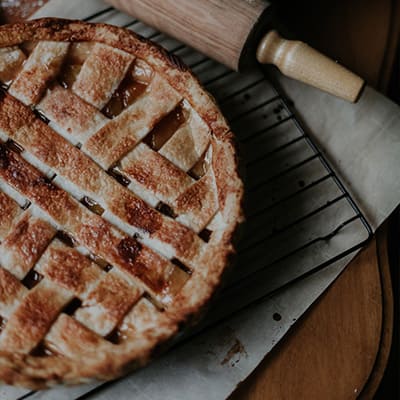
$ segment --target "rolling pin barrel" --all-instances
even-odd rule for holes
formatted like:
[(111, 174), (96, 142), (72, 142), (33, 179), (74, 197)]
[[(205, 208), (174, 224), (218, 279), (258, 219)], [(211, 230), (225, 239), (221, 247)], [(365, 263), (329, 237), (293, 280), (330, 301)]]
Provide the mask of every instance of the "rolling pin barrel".
[(133, 0), (111, 0), (108, 2), (116, 7), (125, 11), (149, 25), (169, 35), (174, 37), (234, 70), (238, 70), (240, 65), (242, 53), (248, 42), (249, 37), (255, 28), (263, 18), (261, 18), (269, 7), (268, 3), (262, 0)]
[[(301, 81), (344, 99), (354, 102), (358, 99), (364, 84), (362, 79), (345, 68), (302, 42), (283, 39), (276, 31), (265, 32), (271, 29), (272, 9), (270, 3), (260, 0), (107, 0), (114, 6), (127, 12), (142, 21), (169, 35), (174, 37), (234, 70), (238, 70), (256, 58), (261, 63), (275, 65), (287, 76)], [(262, 39), (260, 33), (266, 34)]]

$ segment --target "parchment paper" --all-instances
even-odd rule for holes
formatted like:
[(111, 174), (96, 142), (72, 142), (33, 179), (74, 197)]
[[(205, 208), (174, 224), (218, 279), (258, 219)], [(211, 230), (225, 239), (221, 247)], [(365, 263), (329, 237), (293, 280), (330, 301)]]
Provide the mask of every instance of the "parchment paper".
[[(352, 258), (353, 254), (318, 273), (293, 285), (273, 297), (245, 310), (215, 327), (178, 346), (148, 367), (116, 382), (102, 387), (88, 397), (96, 399), (189, 399), (222, 399), (227, 397), (243, 379), (244, 380), (293, 324), (334, 280)], [(295, 107), (310, 130), (374, 227), (376, 229), (400, 202), (400, 109), (386, 98), (368, 87), (357, 105), (352, 105), (294, 81), (279, 77), (279, 81), (289, 96), (295, 103)], [(82, 18), (106, 7), (101, 1), (52, 0), (38, 15)], [(27, 397), (34, 399), (55, 399), (59, 400), (77, 398), (100, 384), (93, 383), (72, 388), (62, 387), (35, 393)], [(0, 398), (16, 399), (28, 391), (2, 386), (0, 390)], [(275, 321), (272, 317), (274, 313), (279, 313), (283, 319)], [(340, 240), (346, 240), (345, 234)], [(281, 281), (274, 283), (279, 286)]]

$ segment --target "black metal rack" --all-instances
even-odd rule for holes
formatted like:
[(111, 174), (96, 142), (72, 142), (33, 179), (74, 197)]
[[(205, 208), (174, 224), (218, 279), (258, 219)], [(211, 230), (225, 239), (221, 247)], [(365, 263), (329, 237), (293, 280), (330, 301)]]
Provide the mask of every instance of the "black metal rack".
[[(334, 220), (334, 224), (323, 231), (306, 230), (310, 239), (296, 243), (288, 243), (276, 257), (270, 257), (255, 268), (246, 268), (246, 272), (234, 271), (220, 297), (221, 304), (228, 297), (233, 298), (238, 291), (253, 293), (248, 299), (241, 298), (241, 304), (232, 305), (232, 309), (218, 314), (218, 319), (238, 310), (322, 269), (361, 248), (373, 235), (371, 226), (337, 174), (298, 119), (293, 105), (276, 85), (272, 84), (266, 68), (248, 75), (243, 75), (232, 71), (199, 53), (136, 20), (131, 20), (119, 25), (133, 30), (145, 37), (155, 41), (167, 48), (170, 52), (180, 56), (199, 77), (203, 84), (214, 96), (227, 117), (243, 148), (243, 157), (247, 170), (249, 200), (247, 205), (248, 231), (245, 235), (245, 243), (239, 249), (239, 266), (256, 248), (268, 249), (268, 242), (288, 239), (290, 233), (302, 224), (308, 224), (321, 219)], [(279, 266), (297, 257), (312, 252), (324, 252), (324, 257), (314, 257), (316, 262), (292, 273), (284, 272), (290, 278), (279, 280), (272, 285), (253, 291), (253, 286), (260, 288), (260, 281), (271, 278), (271, 274), (279, 275)], [(119, 16), (119, 12), (110, 7), (84, 19), (87, 21), (109, 21), (111, 15)], [(259, 228), (256, 235), (248, 233), (254, 228), (254, 221), (263, 221), (266, 215), (268, 221), (271, 214), (275, 213), (273, 229)], [(292, 218), (287, 218), (288, 208), (313, 198), (313, 205), (302, 212), (292, 212)], [(336, 246), (328, 253), (325, 249), (347, 229), (351, 230), (346, 241), (347, 245)], [(280, 166), (260, 181), (256, 175), (266, 166), (271, 167), (271, 159)], [(269, 191), (277, 194), (262, 203), (262, 207), (254, 208), (254, 204)], [(274, 141), (267, 138), (280, 133), (280, 137)], [(276, 193), (279, 186), (286, 186), (283, 193)], [(279, 216), (283, 216), (284, 223), (280, 224)], [(250, 236), (256, 237), (253, 241), (246, 240)], [(297, 176), (293, 180), (287, 176)], [(333, 208), (335, 218), (331, 218)], [(256, 128), (249, 129), (252, 124)], [(118, 17), (115, 23), (119, 24)]]

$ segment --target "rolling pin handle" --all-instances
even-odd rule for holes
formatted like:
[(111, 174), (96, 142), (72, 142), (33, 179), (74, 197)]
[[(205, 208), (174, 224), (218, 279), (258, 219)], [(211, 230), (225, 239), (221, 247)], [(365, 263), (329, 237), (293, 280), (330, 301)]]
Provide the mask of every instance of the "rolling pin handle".
[(358, 76), (306, 44), (302, 42), (287, 40), (281, 37), (277, 32), (273, 30), (266, 34), (259, 44), (257, 51), (257, 60), (263, 64), (274, 64), (282, 73), (291, 78), (296, 79), (351, 102), (357, 102), (365, 82)]

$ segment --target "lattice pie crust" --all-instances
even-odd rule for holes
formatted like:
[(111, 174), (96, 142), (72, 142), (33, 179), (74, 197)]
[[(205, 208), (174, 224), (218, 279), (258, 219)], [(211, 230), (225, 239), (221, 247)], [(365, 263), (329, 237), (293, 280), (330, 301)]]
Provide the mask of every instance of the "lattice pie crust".
[(38, 388), (62, 382), (77, 383), (93, 378), (111, 379), (145, 363), (154, 355), (155, 348), (175, 335), (189, 317), (197, 316), (220, 283), (222, 273), (234, 255), (233, 236), (242, 220), (241, 203), (243, 191), (231, 132), (213, 100), (181, 62), (162, 49), (126, 30), (106, 25), (51, 19), (44, 19), (0, 28), (0, 235), (0, 379), (8, 383)]

